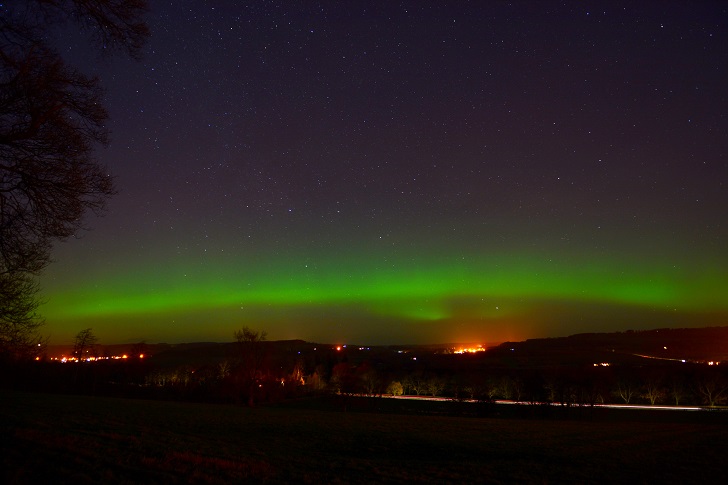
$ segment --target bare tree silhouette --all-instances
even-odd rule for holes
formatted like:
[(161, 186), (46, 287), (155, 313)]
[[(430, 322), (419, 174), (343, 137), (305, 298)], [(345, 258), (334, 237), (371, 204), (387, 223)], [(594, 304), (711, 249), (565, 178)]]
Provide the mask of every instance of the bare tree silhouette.
[(108, 116), (103, 104), (103, 94), (98, 79), (88, 77), (67, 64), (52, 44), (52, 30), (67, 21), (75, 21), (93, 37), (101, 53), (121, 50), (134, 57), (139, 57), (148, 29), (141, 17), (147, 6), (144, 0), (81, 0), (55, 1), (29, 0), (25, 2), (4, 3), (0, 17), (0, 309), (0, 352), (22, 356), (39, 342), (38, 329), (44, 323), (36, 311), (38, 306), (36, 278), (49, 263), (52, 243), (70, 237), (83, 228), (83, 217), (86, 212), (100, 213), (114, 190), (111, 176), (94, 155), (95, 148), (108, 144), (108, 134), (105, 124)]

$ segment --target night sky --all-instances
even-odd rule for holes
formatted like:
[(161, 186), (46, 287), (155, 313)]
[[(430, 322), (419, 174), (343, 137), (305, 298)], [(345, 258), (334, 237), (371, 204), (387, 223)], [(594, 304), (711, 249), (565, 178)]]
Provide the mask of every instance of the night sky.
[(45, 331), (57, 345), (68, 343), (79, 330), (91, 326), (102, 343), (229, 341), (242, 326), (268, 331), (268, 338), (370, 344), (503, 341), (578, 333), (728, 324), (728, 7), (722, 2), (432, 2), (426, 1), (216, 2), (153, 2), (147, 19), (152, 32), (142, 61), (90, 57), (86, 40), (67, 34), (58, 41), (67, 58), (88, 73), (100, 75), (106, 90), (113, 144), (99, 153), (120, 189), (104, 218), (88, 218), (89, 231), (56, 246), (53, 263), (41, 278)]

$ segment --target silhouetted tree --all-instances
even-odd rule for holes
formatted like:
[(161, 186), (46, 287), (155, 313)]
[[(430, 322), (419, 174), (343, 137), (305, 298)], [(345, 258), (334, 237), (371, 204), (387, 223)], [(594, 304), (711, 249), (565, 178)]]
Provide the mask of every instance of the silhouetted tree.
[(426, 386), (427, 382), (423, 375), (421, 371), (416, 371), (410, 375), (406, 377), (402, 380), (403, 387), (406, 394), (410, 394), (413, 392), (418, 396), (426, 391)]
[(289, 377), (289, 381), (298, 385), (302, 385), (304, 382), (304, 370), (305, 366), (302, 359), (297, 359), (294, 364)]
[(499, 384), (498, 394), (504, 398), (513, 400), (517, 402), (521, 401), (523, 389), (523, 383), (520, 377), (516, 375), (508, 375), (501, 378)]
[(74, 339), (73, 354), (78, 360), (75, 370), (75, 384), (84, 387), (89, 384), (89, 378), (93, 383), (93, 377), (95, 373), (94, 367), (84, 368), (84, 372), (81, 374), (81, 363), (91, 356), (95, 355), (95, 349), (98, 339), (93, 333), (91, 328), (86, 328), (78, 333)]
[(400, 396), (404, 393), (402, 384), (398, 381), (392, 381), (388, 386), (386, 392), (394, 396)]
[(697, 391), (702, 397), (705, 403), (712, 407), (728, 399), (728, 380), (719, 370), (710, 368), (703, 371), (698, 376), (696, 380)]
[(625, 404), (629, 404), (636, 394), (637, 393), (637, 389), (635, 385), (631, 380), (627, 379), (619, 379), (616, 384), (616, 387), (614, 391), (615, 395), (623, 400)]
[(670, 397), (674, 400), (675, 406), (679, 406), (681, 399), (687, 395), (687, 390), (686, 392), (683, 376), (678, 374), (673, 376), (670, 381), (669, 389), (669, 393)]
[(494, 401), (498, 395), (499, 389), (498, 381), (496, 377), (490, 375), (485, 377), (483, 381), (483, 391), (485, 400), (490, 401)]
[(329, 384), (332, 391), (338, 394), (353, 394), (357, 392), (357, 380), (355, 375), (352, 371), (351, 365), (347, 362), (340, 362), (335, 364), (333, 368), (331, 378)]
[(444, 379), (438, 376), (433, 376), (428, 379), (426, 383), (426, 387), (428, 392), (431, 396), (436, 397), (440, 395), (443, 391), (446, 383)]
[(521, 398), (527, 401), (532, 405), (550, 402), (547, 395), (547, 390), (545, 386), (543, 377), (539, 372), (535, 371), (526, 372), (521, 378)]
[(367, 395), (376, 395), (381, 393), (382, 382), (375, 368), (373, 368), (369, 362), (365, 362), (358, 366), (357, 369), (358, 382), (361, 392)]
[(0, 309), (0, 351), (21, 353), (38, 342), (37, 332), (43, 321), (36, 312), (38, 287), (35, 280), (50, 261), (52, 242), (70, 237), (83, 227), (83, 215), (88, 211), (99, 213), (114, 190), (110, 175), (94, 156), (95, 147), (107, 145), (106, 111), (102, 103), (102, 92), (97, 79), (87, 77), (67, 64), (52, 44), (51, 32), (57, 26), (69, 20), (79, 23), (96, 41), (102, 51), (109, 52), (118, 47), (136, 58), (149, 31), (141, 17), (146, 8), (144, 0), (73, 0), (61, 1), (27, 0), (2, 3), (0, 15)]
[(409, 376), (405, 376), (401, 379), (401, 383), (403, 387), (403, 394), (410, 394), (414, 392), (412, 382), (412, 378)]
[(567, 406), (576, 404), (577, 399), (576, 380), (573, 372), (567, 369), (553, 369), (547, 375), (544, 380), (544, 385), (547, 399), (551, 402)]
[(471, 398), (475, 391), (470, 387), (470, 383), (467, 376), (458, 373), (451, 377), (449, 381), (449, 386), (453, 399), (457, 401), (460, 401)]
[(466, 383), (462, 388), (465, 397), (470, 400), (475, 400), (477, 396), (481, 395), (482, 389), (478, 384), (472, 382), (470, 383)]
[(170, 377), (171, 384), (175, 386), (184, 388), (190, 385), (193, 379), (194, 370), (188, 365), (183, 365), (174, 369)]
[(227, 378), (230, 375), (232, 367), (229, 360), (226, 359), (218, 363), (217, 368), (217, 374), (218, 378), (222, 380)]
[(35, 296), (37, 289), (37, 284), (33, 278), (23, 272), (10, 272), (8, 273), (0, 273), (0, 357), (14, 361), (30, 358), (43, 352), (45, 345), (45, 341), (39, 333), (39, 328), (43, 325), (43, 321), (36, 312), (38, 302)]
[(263, 331), (260, 332), (252, 330), (246, 326), (242, 329), (235, 332), (234, 335), (238, 350), (238, 356), (239, 362), (237, 371), (242, 381), (241, 390), (245, 393), (243, 397), (247, 399), (248, 405), (253, 406), (255, 399), (256, 389), (258, 382), (263, 376), (265, 356), (265, 350), (264, 343), (267, 337), (267, 333)]
[(648, 400), (653, 406), (664, 398), (666, 394), (666, 390), (663, 384), (663, 377), (655, 373), (652, 373), (646, 377), (644, 381), (642, 396)]
[(306, 385), (310, 387), (311, 390), (316, 391), (322, 391), (326, 387), (326, 383), (319, 368), (322, 366), (318, 366), (316, 371), (315, 371), (309, 376), (305, 379)]
[(96, 344), (98, 343), (98, 339), (90, 327), (82, 330), (75, 336), (74, 341), (73, 353), (76, 358), (81, 361), (88, 357), (95, 349)]

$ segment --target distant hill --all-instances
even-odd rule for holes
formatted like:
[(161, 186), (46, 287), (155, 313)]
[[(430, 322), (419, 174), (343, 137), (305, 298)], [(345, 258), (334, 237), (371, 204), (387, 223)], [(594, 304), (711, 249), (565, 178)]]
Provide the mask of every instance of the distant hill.
[[(707, 328), (661, 329), (604, 333), (584, 333), (564, 337), (531, 339), (520, 342), (507, 342), (490, 347), (479, 355), (467, 357), (468, 362), (479, 365), (516, 367), (581, 366), (601, 363), (638, 365), (677, 362), (722, 362), (728, 365), (728, 327), (709, 327)], [(232, 342), (194, 342), (175, 344), (134, 344), (100, 345), (101, 355), (130, 355), (141, 348), (149, 356), (154, 358), (155, 364), (164, 367), (174, 367), (182, 365), (202, 366), (216, 363), (236, 355), (236, 344)], [(468, 344), (455, 344), (358, 346), (350, 344), (341, 350), (350, 362), (355, 363), (365, 360), (392, 360), (387, 356), (398, 353), (413, 356), (441, 355), (445, 359), (447, 352)], [(301, 340), (265, 341), (269, 355), (287, 358), (324, 352), (335, 352), (335, 344), (312, 343)], [(70, 346), (48, 346), (48, 357), (70, 355)], [(453, 356), (459, 360), (466, 357)]]
[(515, 363), (528, 366), (537, 366), (553, 364), (578, 364), (606, 362), (610, 363), (667, 362), (721, 362), (728, 363), (728, 327), (710, 327), (706, 328), (661, 329), (607, 333), (586, 333), (557, 338), (530, 339), (522, 342), (505, 342), (489, 352), (492, 357), (508, 358)]

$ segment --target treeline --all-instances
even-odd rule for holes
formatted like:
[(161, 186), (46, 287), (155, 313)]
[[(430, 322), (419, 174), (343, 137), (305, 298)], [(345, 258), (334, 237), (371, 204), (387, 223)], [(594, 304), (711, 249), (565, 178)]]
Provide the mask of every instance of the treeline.
[(401, 358), (394, 353), (343, 352), (328, 348), (312, 351), (282, 350), (264, 339), (264, 335), (251, 332), (240, 337), (227, 353), (212, 363), (160, 366), (155, 359), (133, 356), (123, 361), (76, 362), (63, 364), (55, 362), (31, 362), (4, 373), (6, 384), (23, 389), (160, 399), (167, 399), (252, 405), (314, 395), (363, 396), (408, 395), (440, 397), (458, 401), (493, 402), (497, 400), (508, 400), (539, 405), (588, 406), (613, 403), (626, 404), (720, 406), (728, 400), (728, 366), (687, 363), (654, 363), (650, 365), (570, 366), (532, 368), (515, 368), (491, 362), (484, 365), (457, 355), (443, 356), (417, 361)]
[(504, 400), (535, 404), (557, 404), (567, 406), (607, 404), (692, 405), (716, 406), (728, 402), (728, 368), (698, 364), (605, 367), (601, 366), (531, 368), (512, 369), (495, 366), (475, 371), (461, 368), (457, 369), (417, 368), (404, 371), (396, 369), (379, 369), (367, 361), (357, 365), (342, 362), (334, 365), (330, 372), (315, 372), (305, 377), (306, 383), (318, 389), (337, 394), (380, 396), (385, 395), (408, 395), (442, 397), (460, 401), (465, 400), (488, 402)]

